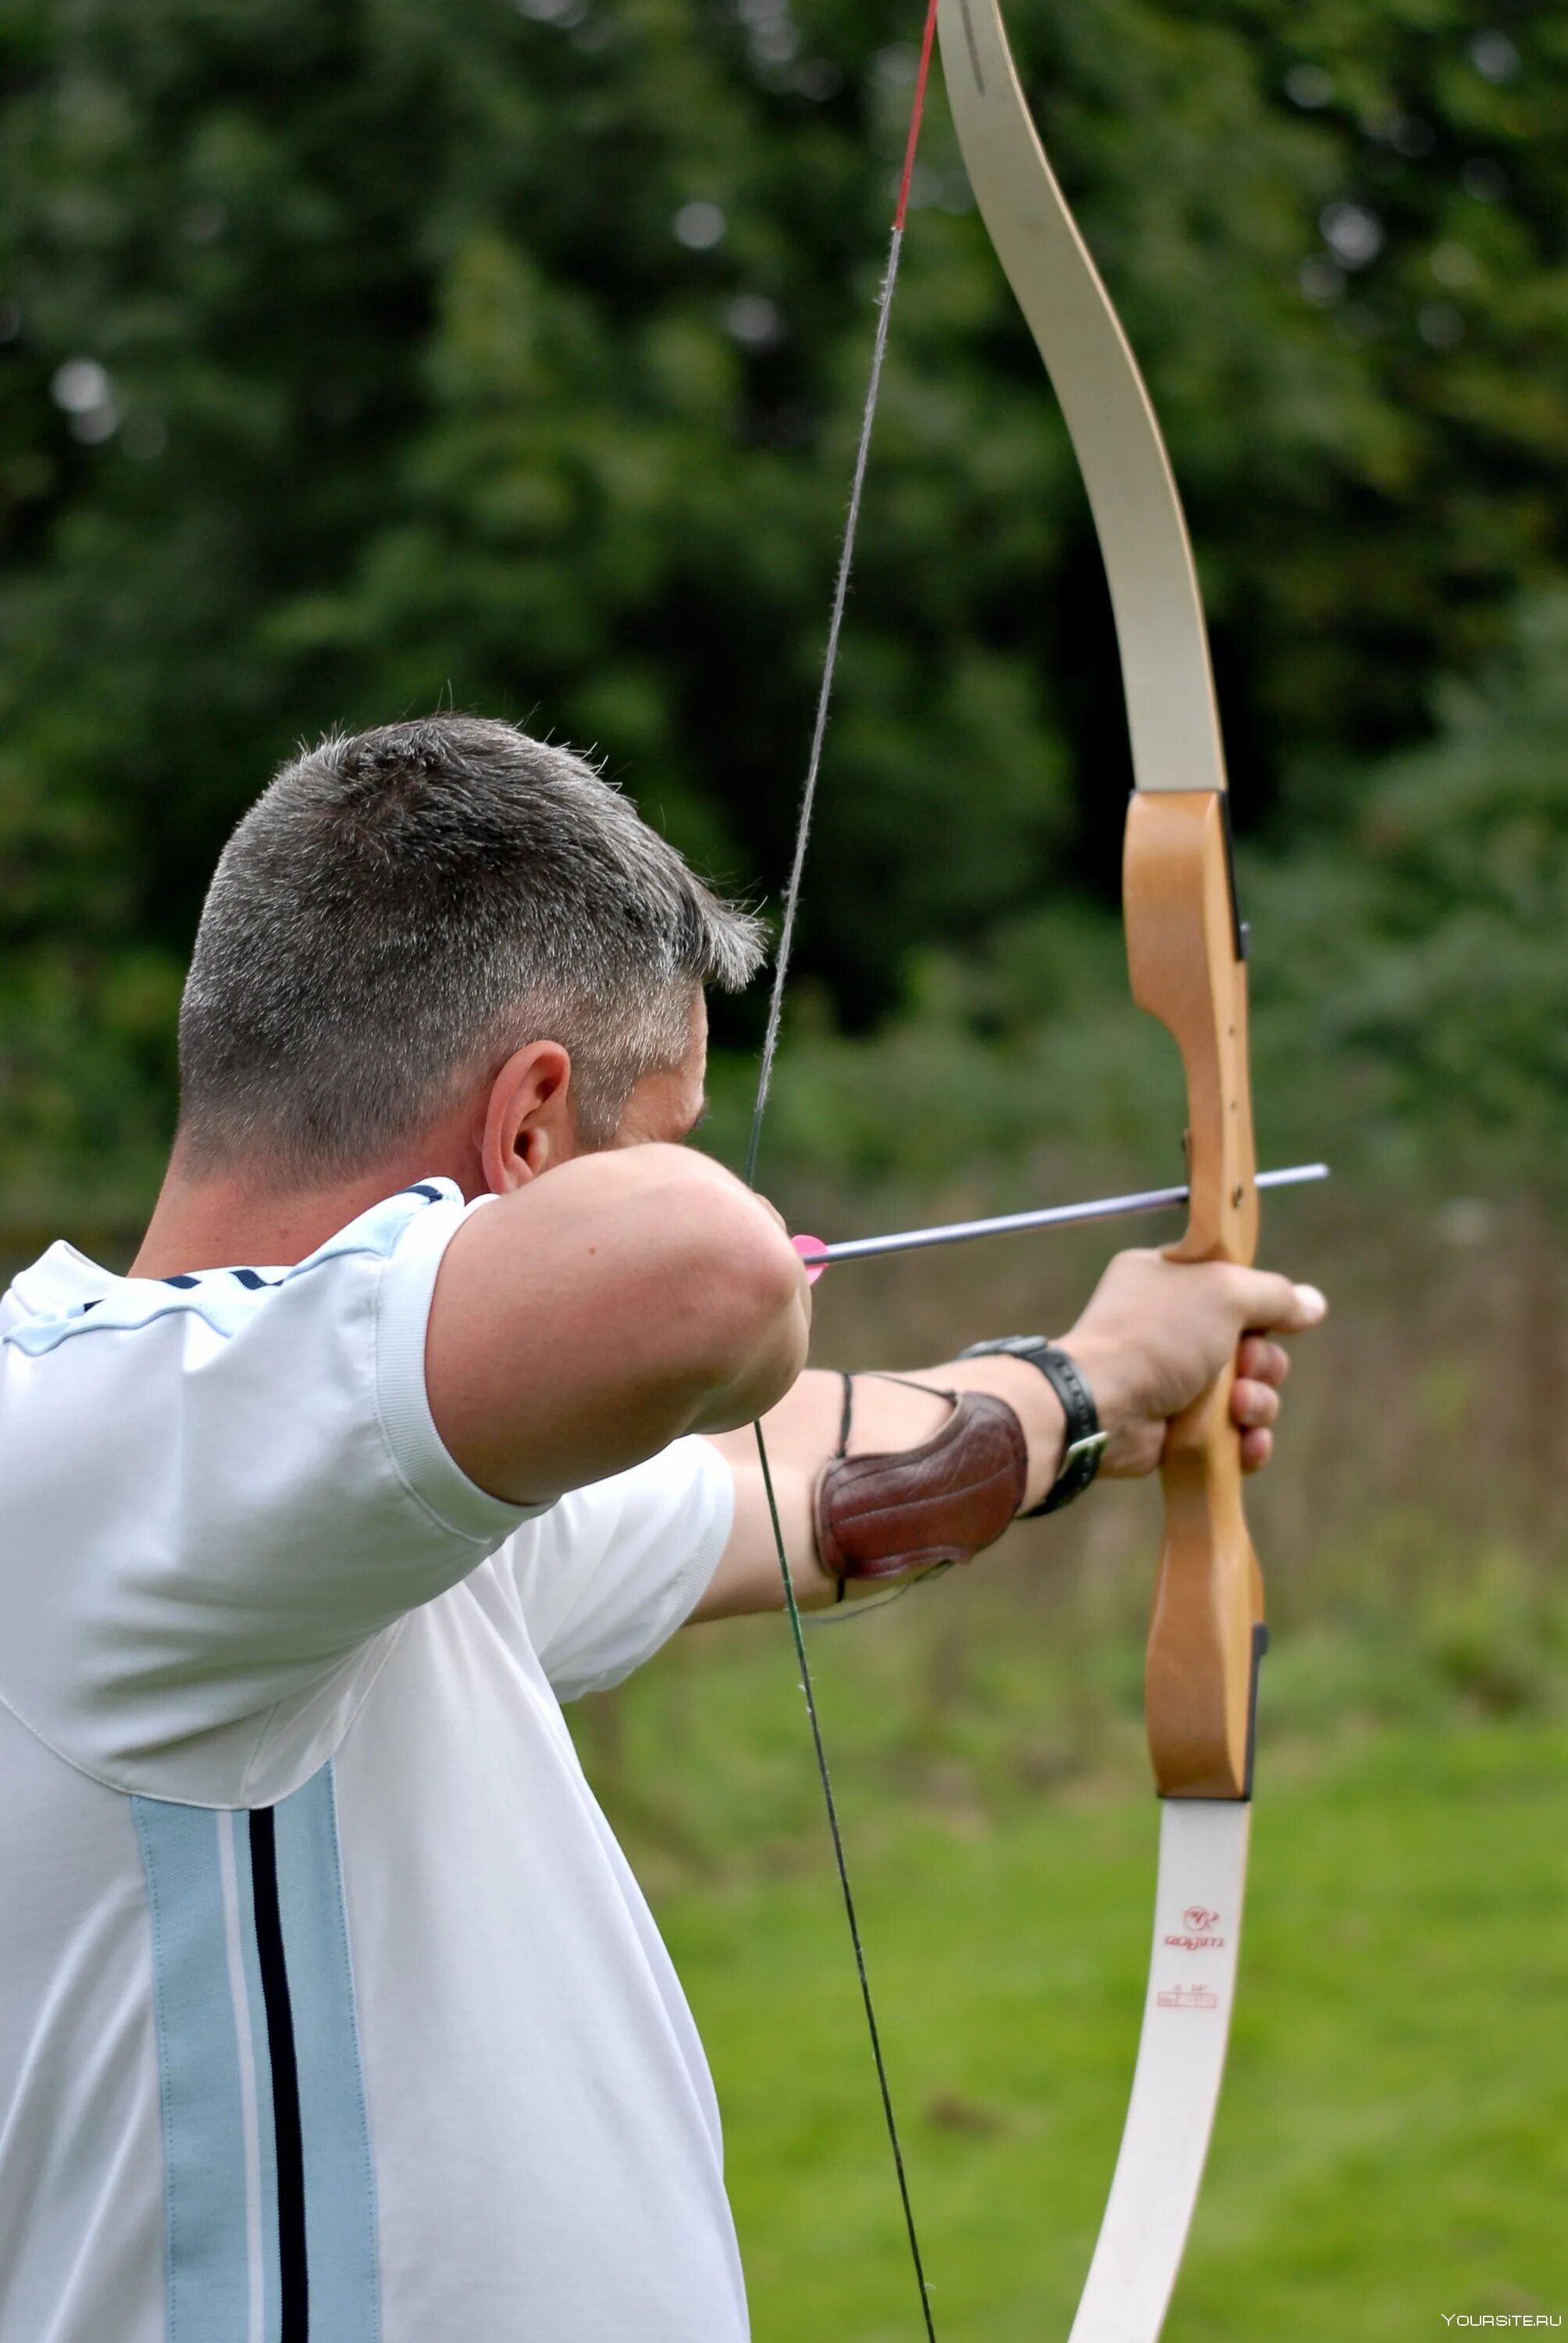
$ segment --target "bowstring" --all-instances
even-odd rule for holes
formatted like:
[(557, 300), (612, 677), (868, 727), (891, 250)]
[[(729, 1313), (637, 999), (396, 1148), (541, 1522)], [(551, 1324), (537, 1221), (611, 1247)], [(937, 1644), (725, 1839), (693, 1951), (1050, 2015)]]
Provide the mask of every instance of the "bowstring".
[[(784, 1001), (859, 526), (874, 419), (880, 390), (892, 297), (898, 274), (937, 20), (938, 0), (929, 0), (887, 263), (878, 298), (875, 332), (849, 497), (839, 547), (830, 617), (787, 887), (744, 1167), (746, 1184), (754, 1187), (762, 1131), (779, 1044)], [(807, 1649), (803, 1624), (779, 1514), (764, 1430), (759, 1419), (752, 1427), (835, 1864), (926, 2337), (938, 2343), (923, 2258)]]
[(873, 424), (880, 390), (892, 297), (898, 273), (937, 19), (938, 0), (929, 0), (887, 266), (878, 298), (874, 343), (862, 413), (849, 499), (841, 537), (832, 603), (806, 774), (800, 800), (744, 1170), (746, 1184), (754, 1185), (759, 1143), (778, 1048), (788, 974), (794, 945), (797, 918), (859, 527)]

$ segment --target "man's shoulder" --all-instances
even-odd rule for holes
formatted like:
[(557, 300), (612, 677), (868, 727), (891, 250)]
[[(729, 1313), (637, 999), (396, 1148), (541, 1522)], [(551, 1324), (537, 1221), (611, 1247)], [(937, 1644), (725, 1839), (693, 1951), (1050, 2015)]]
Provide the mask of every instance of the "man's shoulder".
[(318, 1708), (334, 1715), (389, 1628), (457, 1584), (517, 1526), (523, 1513), (468, 1483), (440, 1447), (422, 1396), (423, 1330), (441, 1247), (466, 1208), (457, 1189), (432, 1182), (383, 1201), (295, 1265), (227, 1267), (160, 1278), (121, 1278), (58, 1246), (15, 1281), (0, 1330), (0, 1583), (8, 1630), (0, 1652), (0, 1691), (48, 1744), (96, 1778), (159, 1795), (212, 1796), (215, 1766), (234, 1793), (294, 1716), (289, 1746), (316, 1734)]
[(150, 1278), (116, 1274), (61, 1240), (17, 1274), (0, 1301), (0, 1346), (38, 1358), (88, 1332), (133, 1332), (173, 1316), (197, 1319), (221, 1338), (239, 1333), (281, 1292), (297, 1302), (328, 1294), (333, 1269), (357, 1261), (385, 1263), (421, 1223), (444, 1239), (464, 1207), (460, 1192), (452, 1182), (435, 1179), (416, 1183), (376, 1203), (297, 1262), (285, 1265), (241, 1264)]

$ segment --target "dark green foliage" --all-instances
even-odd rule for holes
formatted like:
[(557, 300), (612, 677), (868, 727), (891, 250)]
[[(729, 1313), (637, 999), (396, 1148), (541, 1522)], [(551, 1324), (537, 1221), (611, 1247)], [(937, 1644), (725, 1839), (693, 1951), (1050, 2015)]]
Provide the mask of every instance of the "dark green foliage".
[[(919, 17), (892, 1), (698, 6), (663, 0), (4, 0), (0, 324), (0, 878), (4, 883), (0, 1177), (16, 1214), (46, 1195), (128, 1196), (144, 1187), (169, 1109), (171, 1002), (206, 874), (228, 824), (299, 736), (456, 700), (592, 744), (678, 840), (732, 883), (776, 893), (794, 813)], [(1568, 38), (1548, 11), (1460, 4), (1021, 0), (1010, 14), (1047, 136), (1150, 376), (1201, 545), (1244, 830), (1322, 876), (1352, 989), (1333, 1021), (1389, 1112), (1470, 1078), (1478, 1041), (1414, 1031), (1420, 1003), (1446, 1017), (1476, 942), (1473, 856), (1429, 845), (1402, 860), (1365, 829), (1363, 767), (1423, 736), (1437, 676), (1474, 672), (1505, 636), (1511, 603), (1563, 572), (1563, 234)], [(965, 190), (937, 85), (916, 193), (805, 920), (801, 964), (838, 1026), (859, 1034), (927, 998), (921, 953), (953, 952), (986, 996), (1044, 902), (1081, 898), (1064, 934), (1090, 933), (1111, 893), (1125, 753), (1107, 604), (1071, 454)], [(1506, 1023), (1490, 1083), (1499, 1111), (1539, 1121), (1554, 1043)], [(1534, 917), (1502, 872), (1492, 920)], [(1491, 819), (1484, 755), (1468, 783), (1473, 824)], [(1324, 944), (1325, 907), (1298, 891), (1301, 931)], [(993, 999), (978, 1030), (1017, 1020)]]
[[(1256, 897), (1270, 936), (1259, 996), (1265, 1081), (1281, 1096), (1304, 1089), (1307, 1112), (1322, 1102), (1324, 1084), (1301, 1079), (1302, 1068), (1332, 1069), (1350, 1145), (1371, 1142), (1393, 1177), (1409, 1176), (1422, 1156), (1438, 1167), (1452, 1191), (1464, 1184), (1538, 1183), (1561, 1200), (1568, 1126), (1568, 1024), (1564, 1019), (1564, 941), (1568, 932), (1568, 596), (1557, 594), (1524, 609), (1515, 642), (1471, 685), (1450, 684), (1440, 697), (1438, 739), (1384, 765), (1342, 829), (1261, 873)], [(1284, 1106), (1295, 1137), (1303, 1115)]]

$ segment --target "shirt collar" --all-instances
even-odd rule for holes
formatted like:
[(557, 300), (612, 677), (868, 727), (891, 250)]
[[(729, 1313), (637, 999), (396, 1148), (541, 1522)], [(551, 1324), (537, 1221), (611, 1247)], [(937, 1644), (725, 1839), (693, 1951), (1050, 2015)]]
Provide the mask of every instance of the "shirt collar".
[(65, 1315), (88, 1302), (100, 1300), (120, 1280), (64, 1239), (53, 1243), (33, 1264), (16, 1273), (10, 1287), (11, 1297), (28, 1315)]

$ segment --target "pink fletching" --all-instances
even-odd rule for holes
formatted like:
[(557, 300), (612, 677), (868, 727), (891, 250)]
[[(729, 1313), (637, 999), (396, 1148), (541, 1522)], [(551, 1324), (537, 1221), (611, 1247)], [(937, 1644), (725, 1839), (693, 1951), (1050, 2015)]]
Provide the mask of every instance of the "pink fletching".
[[(803, 1232), (792, 1238), (791, 1242), (794, 1250), (804, 1258), (822, 1252), (825, 1249), (822, 1239)], [(808, 1267), (806, 1272), (809, 1283), (814, 1284), (823, 1272), (825, 1263), (819, 1262)]]

